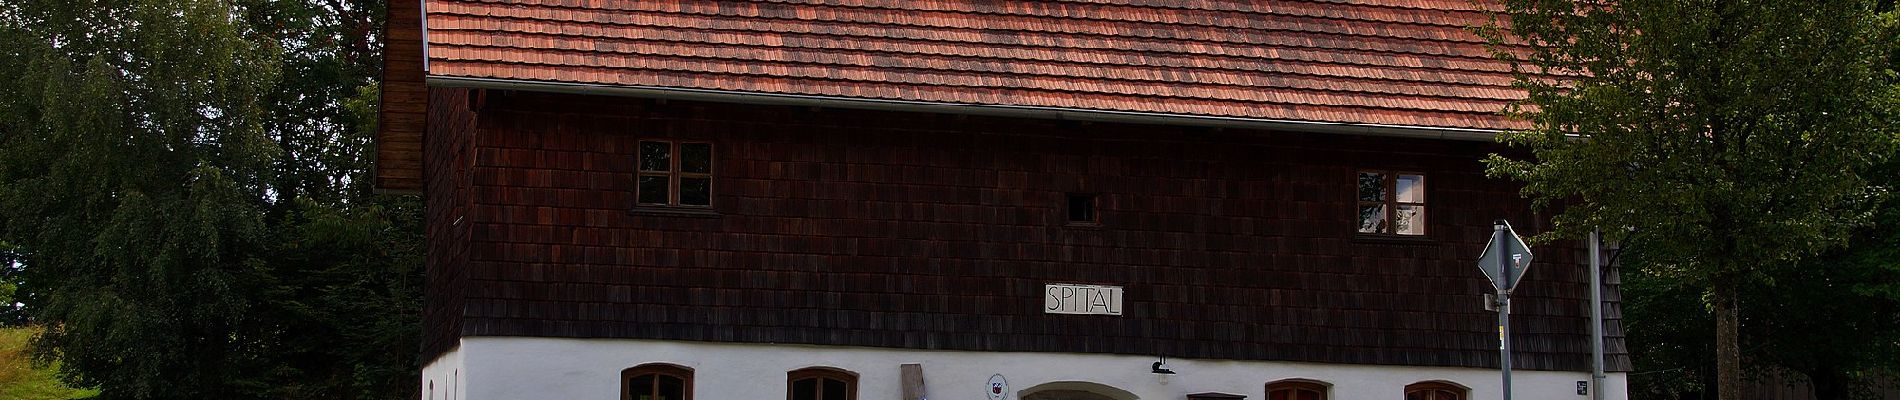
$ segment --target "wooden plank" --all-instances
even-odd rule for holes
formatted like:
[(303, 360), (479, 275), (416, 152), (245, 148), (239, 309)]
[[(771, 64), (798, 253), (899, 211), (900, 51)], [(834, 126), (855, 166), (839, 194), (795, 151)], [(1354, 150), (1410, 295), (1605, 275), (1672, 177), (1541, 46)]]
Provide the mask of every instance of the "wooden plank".
[(376, 175), (379, 189), (421, 190), (422, 132), (426, 130), (428, 101), (423, 81), (421, 1), (391, 0), (386, 6), (384, 73), (382, 77), (379, 131), (376, 138), (378, 146)]
[(391, 190), (421, 190), (423, 186), (421, 178), (403, 178), (384, 176), (378, 178), (378, 185), (380, 189)]
[(390, 179), (411, 179), (418, 180), (422, 179), (422, 170), (419, 163), (406, 167), (392, 167), (379, 169), (381, 178)]
[(927, 398), (922, 366), (914, 363), (900, 365), (902, 392), (903, 400), (923, 400)]
[(388, 150), (393, 153), (403, 153), (397, 158), (404, 159), (421, 159), (420, 152), (424, 146), (420, 140), (406, 139), (404, 140), (386, 140), (379, 144), (379, 149)]

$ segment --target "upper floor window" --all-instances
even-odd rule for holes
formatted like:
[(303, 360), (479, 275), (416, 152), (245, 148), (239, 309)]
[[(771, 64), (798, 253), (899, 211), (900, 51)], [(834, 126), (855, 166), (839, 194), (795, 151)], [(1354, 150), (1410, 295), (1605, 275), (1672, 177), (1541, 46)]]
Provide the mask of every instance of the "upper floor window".
[(1098, 196), (1093, 194), (1069, 193), (1067, 197), (1067, 223), (1072, 224), (1092, 225), (1101, 223), (1097, 210), (1099, 203)]
[(1468, 390), (1456, 385), (1444, 382), (1433, 381), (1416, 383), (1405, 386), (1405, 400), (1466, 400)]
[(1367, 234), (1411, 235), (1424, 235), (1426, 231), (1426, 215), (1425, 178), (1423, 174), (1383, 171), (1362, 171), (1358, 173), (1357, 198), (1358, 233)]
[(1267, 400), (1327, 400), (1328, 389), (1323, 383), (1301, 380), (1283, 380), (1270, 383), (1266, 385)]
[(670, 206), (709, 207), (712, 193), (713, 163), (712, 143), (653, 140), (645, 140), (640, 142), (638, 158), (638, 174), (636, 188), (637, 204), (644, 206)]
[(664, 364), (646, 364), (623, 370), (621, 376), (621, 400), (692, 400), (692, 370), (679, 366)]
[(789, 390), (787, 395), (788, 400), (855, 400), (857, 375), (846, 371), (832, 368), (820, 367), (813, 367), (788, 372), (788, 378)]

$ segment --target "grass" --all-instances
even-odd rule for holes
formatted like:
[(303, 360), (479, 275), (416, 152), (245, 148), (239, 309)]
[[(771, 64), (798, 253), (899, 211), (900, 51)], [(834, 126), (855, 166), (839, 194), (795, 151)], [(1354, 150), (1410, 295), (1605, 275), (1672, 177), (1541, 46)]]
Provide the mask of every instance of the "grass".
[(35, 400), (54, 400), (90, 398), (99, 395), (97, 390), (76, 389), (68, 387), (56, 377), (57, 365), (34, 366), (32, 362), (27, 347), (30, 338), (39, 330), (35, 327), (0, 327), (0, 399)]

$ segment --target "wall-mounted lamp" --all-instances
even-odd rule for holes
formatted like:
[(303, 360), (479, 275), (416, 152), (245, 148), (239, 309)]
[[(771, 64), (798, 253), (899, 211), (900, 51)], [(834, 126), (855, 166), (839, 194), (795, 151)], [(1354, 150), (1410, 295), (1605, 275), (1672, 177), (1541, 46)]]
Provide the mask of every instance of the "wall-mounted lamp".
[(1176, 372), (1163, 367), (1166, 359), (1158, 356), (1157, 361), (1151, 365), (1151, 373), (1156, 374), (1157, 377), (1160, 384), (1165, 385), (1169, 384), (1169, 376), (1176, 374)]

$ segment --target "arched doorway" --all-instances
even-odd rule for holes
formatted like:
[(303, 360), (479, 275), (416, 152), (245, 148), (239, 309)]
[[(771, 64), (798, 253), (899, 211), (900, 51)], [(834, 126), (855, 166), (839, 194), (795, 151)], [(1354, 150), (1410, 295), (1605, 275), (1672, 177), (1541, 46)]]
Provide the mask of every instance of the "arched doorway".
[(1090, 382), (1069, 381), (1067, 382), (1052, 382), (1036, 385), (1019, 391), (1021, 400), (1139, 400), (1134, 394), (1111, 386)]

